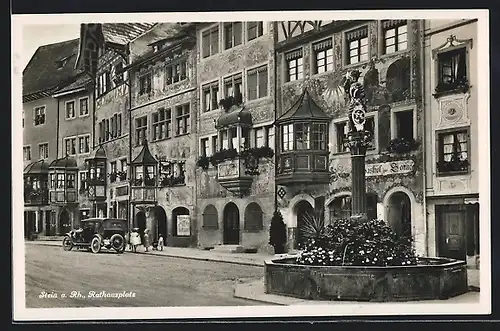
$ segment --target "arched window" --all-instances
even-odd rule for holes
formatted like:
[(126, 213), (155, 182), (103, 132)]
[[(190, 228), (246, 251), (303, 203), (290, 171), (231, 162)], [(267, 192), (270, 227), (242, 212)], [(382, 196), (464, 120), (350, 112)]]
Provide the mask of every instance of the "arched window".
[(190, 236), (191, 234), (190, 227), (190, 223), (189, 210), (184, 207), (176, 207), (172, 212), (173, 228), (173, 232), (174, 236)]
[(259, 231), (263, 229), (263, 213), (261, 208), (258, 203), (252, 202), (247, 206), (245, 210), (244, 229), (248, 231)]
[(210, 204), (205, 207), (205, 208), (202, 215), (203, 219), (203, 228), (208, 229), (218, 229), (218, 212), (215, 206), (211, 204)]

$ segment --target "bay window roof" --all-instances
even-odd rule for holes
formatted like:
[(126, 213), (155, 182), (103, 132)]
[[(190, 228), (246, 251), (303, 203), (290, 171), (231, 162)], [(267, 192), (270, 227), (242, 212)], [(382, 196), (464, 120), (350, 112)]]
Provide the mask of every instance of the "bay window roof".
[(23, 172), (24, 174), (29, 175), (34, 174), (32, 175), (39, 174), (48, 174), (49, 164), (44, 160), (39, 160), (37, 161), (32, 163), (26, 166)]
[(233, 106), (229, 111), (223, 114), (217, 119), (216, 124), (216, 129), (226, 128), (236, 126), (248, 126), (246, 127), (252, 126), (252, 117), (250, 112), (243, 107)]
[(99, 147), (93, 150), (89, 157), (85, 160), (98, 159), (106, 159), (107, 157), (106, 153), (102, 145), (99, 145)]
[(318, 120), (321, 121), (325, 121), (330, 120), (330, 117), (321, 109), (310, 95), (306, 87), (303, 92), (296, 102), (283, 114), (275, 122), (279, 124), (284, 122), (307, 121), (314, 121)]
[(147, 140), (145, 139), (143, 143), (143, 147), (141, 151), (138, 155), (131, 163), (131, 164), (136, 165), (155, 165), (158, 163), (151, 153), (148, 146)]
[(72, 157), (65, 156), (67, 157), (60, 158), (53, 161), (49, 166), (50, 169), (78, 169), (76, 160)]

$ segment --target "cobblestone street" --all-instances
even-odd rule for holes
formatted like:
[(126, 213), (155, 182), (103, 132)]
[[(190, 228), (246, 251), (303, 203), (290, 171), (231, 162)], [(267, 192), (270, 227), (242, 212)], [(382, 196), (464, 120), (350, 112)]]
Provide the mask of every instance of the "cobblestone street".
[[(215, 262), (200, 261), (141, 254), (126, 253), (122, 254), (104, 252), (96, 254), (84, 251), (75, 251), (65, 252), (59, 247), (32, 245), (26, 245), (26, 308), (78, 307), (134, 307), (189, 306), (230, 306), (258, 304), (251, 301), (233, 298), (233, 291), (236, 284), (263, 277), (263, 267), (247, 266)], [(114, 298), (89, 298), (89, 291), (95, 291), (97, 295), (103, 291), (110, 293), (134, 293), (136, 297)], [(43, 291), (49, 294), (55, 293), (59, 298), (39, 298)], [(71, 291), (79, 291), (85, 298), (69, 298)], [(62, 293), (67, 294), (67, 298), (61, 298)]]

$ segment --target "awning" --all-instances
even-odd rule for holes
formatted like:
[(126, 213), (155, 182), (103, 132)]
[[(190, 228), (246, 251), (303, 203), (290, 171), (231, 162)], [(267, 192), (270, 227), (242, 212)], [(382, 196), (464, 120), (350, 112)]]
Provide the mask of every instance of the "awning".
[(464, 204), (479, 204), (479, 198), (464, 198)]
[(251, 113), (247, 110), (243, 108), (238, 109), (233, 106), (233, 110), (229, 110), (229, 112), (223, 114), (217, 119), (216, 124), (216, 129), (225, 128), (235, 126), (244, 126), (248, 127), (252, 126), (252, 117)]

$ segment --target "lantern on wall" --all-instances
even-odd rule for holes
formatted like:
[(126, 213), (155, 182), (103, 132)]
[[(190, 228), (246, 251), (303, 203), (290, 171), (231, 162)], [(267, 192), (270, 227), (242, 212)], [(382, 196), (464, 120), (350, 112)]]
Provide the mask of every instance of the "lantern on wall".
[(158, 176), (158, 161), (154, 158), (149, 149), (146, 138), (143, 142), (143, 147), (141, 151), (135, 159), (131, 163), (132, 178), (131, 179), (131, 199), (133, 203), (156, 203), (156, 195)]

